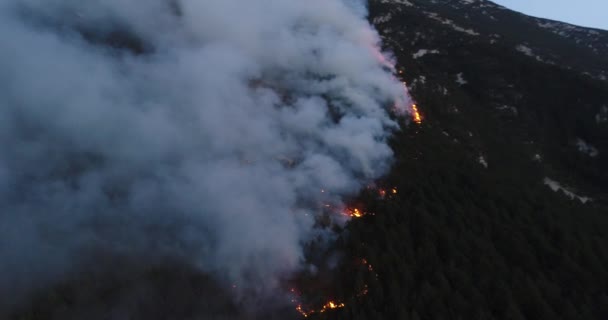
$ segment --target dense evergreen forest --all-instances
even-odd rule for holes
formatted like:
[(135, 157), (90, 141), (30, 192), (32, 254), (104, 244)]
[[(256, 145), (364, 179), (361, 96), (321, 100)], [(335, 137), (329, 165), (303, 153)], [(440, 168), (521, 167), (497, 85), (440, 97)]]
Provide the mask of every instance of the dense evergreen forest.
[[(412, 124), (394, 136), (393, 145), (398, 160), (383, 186), (398, 188), (399, 193), (388, 200), (362, 194), (366, 208), (374, 214), (351, 223), (341, 245), (354, 257), (365, 257), (375, 269), (373, 273), (361, 267), (344, 279), (344, 286), (356, 293), (367, 284), (370, 295), (362, 298), (352, 294), (346, 308), (326, 316), (334, 319), (608, 319), (608, 247), (607, 170), (605, 156), (591, 157), (580, 153), (574, 142), (578, 138), (590, 139), (600, 150), (606, 150), (608, 127), (596, 121), (602, 105), (608, 101), (608, 84), (591, 78), (581, 70), (604, 58), (575, 44), (575, 40), (554, 35), (538, 26), (533, 18), (502, 9), (490, 3), (466, 4), (462, 1), (411, 1), (411, 5), (382, 1), (371, 1), (371, 19), (382, 34), (388, 49), (394, 52), (400, 69), (426, 119), (421, 125)], [(565, 181), (595, 200), (584, 204), (561, 191), (554, 192), (542, 182), (548, 176)], [(540, 58), (527, 56), (516, 49), (519, 43), (533, 44), (555, 59), (563, 59), (562, 65), (543, 62)], [(416, 57), (414, 53), (431, 51), (435, 53)]]
[(398, 195), (384, 200), (369, 196), (365, 202), (369, 211), (377, 214), (354, 221), (349, 227), (344, 245), (352, 257), (366, 257), (374, 268), (374, 272), (361, 268), (349, 276), (354, 283), (345, 280), (344, 285), (354, 292), (359, 292), (365, 285), (369, 286), (369, 296), (348, 299), (347, 308), (327, 317), (334, 319), (603, 319), (608, 316), (608, 276), (605, 267), (608, 262), (607, 236), (608, 218), (603, 208), (591, 206), (583, 207), (560, 194), (550, 192), (538, 180), (533, 168), (519, 172), (517, 178), (499, 170), (491, 175), (461, 152), (446, 137), (424, 127), (399, 134), (396, 138), (399, 161), (386, 183), (399, 189)]

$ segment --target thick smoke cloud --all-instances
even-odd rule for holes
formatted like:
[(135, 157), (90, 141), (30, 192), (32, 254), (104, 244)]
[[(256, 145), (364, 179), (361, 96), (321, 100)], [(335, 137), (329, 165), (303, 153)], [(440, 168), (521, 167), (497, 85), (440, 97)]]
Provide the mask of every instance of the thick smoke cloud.
[(344, 196), (355, 194), (365, 183), (387, 172), (393, 154), (385, 141), (396, 126), (386, 111), (396, 101), (403, 105), (407, 98), (400, 83), (393, 78), (377, 49), (378, 36), (361, 15), (363, 8), (357, 1), (321, 0), (94, 0), (4, 0), (0, 8), (0, 132), (0, 296), (19, 296), (37, 285), (45, 285), (77, 265), (81, 254), (95, 248), (110, 252), (158, 257), (173, 256), (186, 259), (201, 270), (245, 289), (266, 292), (276, 289), (281, 279), (306, 266), (302, 251), (303, 245), (327, 232), (313, 226), (320, 212), (315, 205), (322, 202), (339, 203)]

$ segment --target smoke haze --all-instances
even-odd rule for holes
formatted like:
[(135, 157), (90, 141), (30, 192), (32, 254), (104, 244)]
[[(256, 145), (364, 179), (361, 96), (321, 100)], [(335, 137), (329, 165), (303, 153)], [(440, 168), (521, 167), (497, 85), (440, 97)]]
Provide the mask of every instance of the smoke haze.
[(52, 283), (77, 266), (83, 252), (95, 249), (127, 255), (154, 257), (178, 257), (226, 284), (238, 284), (239, 290), (266, 293), (276, 291), (281, 280), (306, 267), (302, 248), (309, 240), (328, 237), (329, 231), (314, 226), (319, 202), (339, 204), (343, 197), (356, 194), (364, 184), (387, 172), (393, 155), (386, 141), (396, 126), (386, 111), (396, 102), (405, 106), (408, 99), (401, 84), (395, 80), (378, 50), (378, 36), (363, 17), (364, 8), (359, 1), (297, 0), (93, 0), (4, 0), (0, 7), (0, 137), (0, 296), (17, 298)]

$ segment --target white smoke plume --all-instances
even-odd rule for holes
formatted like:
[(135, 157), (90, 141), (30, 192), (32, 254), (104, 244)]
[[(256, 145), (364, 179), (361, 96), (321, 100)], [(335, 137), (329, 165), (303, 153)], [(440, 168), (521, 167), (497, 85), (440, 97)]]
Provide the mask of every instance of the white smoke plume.
[(25, 294), (36, 283), (50, 282), (75, 265), (81, 253), (93, 248), (124, 254), (180, 257), (223, 282), (259, 292), (277, 290), (280, 280), (305, 267), (302, 245), (328, 231), (314, 227), (319, 202), (339, 203), (343, 197), (356, 194), (365, 183), (387, 172), (393, 155), (386, 141), (397, 125), (388, 115), (395, 102), (406, 106), (408, 97), (380, 54), (378, 36), (362, 14), (364, 7), (357, 1), (329, 0), (3, 0), (0, 9), (0, 161), (0, 296)]

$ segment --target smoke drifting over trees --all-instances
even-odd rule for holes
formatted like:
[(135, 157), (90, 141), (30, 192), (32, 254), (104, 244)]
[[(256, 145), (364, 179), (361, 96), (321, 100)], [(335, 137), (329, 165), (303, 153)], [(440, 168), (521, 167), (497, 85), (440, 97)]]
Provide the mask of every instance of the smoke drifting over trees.
[(302, 245), (328, 232), (314, 227), (319, 202), (339, 203), (342, 197), (354, 194), (367, 182), (384, 174), (390, 165), (392, 153), (385, 140), (396, 127), (386, 111), (395, 104), (408, 105), (402, 84), (395, 80), (378, 50), (378, 36), (362, 15), (362, 4), (353, 1), (237, 0), (129, 0), (68, 1), (64, 0), (7, 0), (0, 3), (0, 75), (4, 84), (0, 89), (0, 293), (5, 305), (55, 281), (77, 268), (84, 252), (97, 251), (154, 258), (176, 257), (227, 284), (237, 283), (239, 290), (267, 293), (276, 291), (280, 280), (305, 267)]

